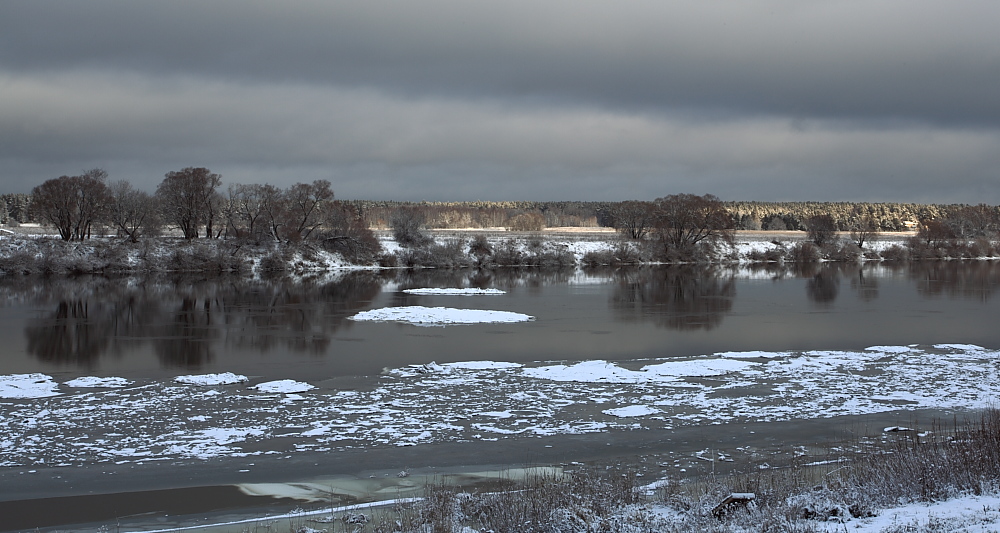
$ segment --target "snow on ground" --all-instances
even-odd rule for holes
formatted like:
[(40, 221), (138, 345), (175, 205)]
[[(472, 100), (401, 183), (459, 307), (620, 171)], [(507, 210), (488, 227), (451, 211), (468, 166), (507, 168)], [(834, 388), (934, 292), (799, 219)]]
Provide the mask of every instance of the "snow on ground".
[(0, 466), (73, 465), (107, 462), (121, 463), (330, 450), (602, 432), (611, 430), (666, 429), (706, 424), (784, 421), (886, 412), (910, 408), (969, 409), (993, 406), (1000, 395), (1000, 351), (966, 345), (940, 345), (932, 347), (875, 347), (858, 351), (752, 352), (655, 361), (590, 361), (567, 364), (523, 364), (487, 361), (416, 365), (389, 371), (356, 390), (315, 388), (289, 402), (289, 394), (260, 394), (303, 389), (307, 384), (278, 380), (252, 388), (237, 386), (247, 378), (230, 373), (186, 376), (180, 381), (135, 383), (121, 388), (69, 389), (60, 395), (52, 378), (42, 374), (0, 375)]
[(960, 497), (947, 500), (927, 503), (914, 503), (883, 510), (876, 517), (853, 519), (846, 523), (828, 522), (815, 522), (811, 523), (821, 531), (841, 533), (847, 531), (860, 533), (903, 532), (943, 532), (982, 533), (1000, 531), (1000, 495), (989, 495)]
[(530, 321), (535, 318), (528, 315), (513, 312), (472, 309), (461, 309), (441, 307), (405, 306), (401, 307), (389, 307), (361, 312), (348, 318), (357, 321), (371, 321), (384, 322), (391, 321), (408, 323), (421, 326), (440, 326), (454, 324), (509, 323)]
[(418, 288), (416, 289), (406, 289), (401, 292), (417, 295), (502, 295), (506, 292), (498, 289), (461, 288)]
[(197, 375), (185, 375), (174, 377), (175, 382), (194, 385), (224, 385), (248, 381), (247, 376), (239, 375), (229, 372), (225, 373)]

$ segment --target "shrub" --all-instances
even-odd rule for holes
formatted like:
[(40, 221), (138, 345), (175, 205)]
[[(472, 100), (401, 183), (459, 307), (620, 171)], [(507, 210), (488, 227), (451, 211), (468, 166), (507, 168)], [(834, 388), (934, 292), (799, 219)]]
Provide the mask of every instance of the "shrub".
[(899, 245), (894, 244), (884, 249), (880, 254), (883, 261), (905, 261), (909, 259), (909, 249)]
[(340, 228), (335, 228), (323, 233), (318, 236), (322, 248), (327, 251), (339, 254), (347, 261), (354, 264), (365, 264), (373, 262), (382, 251), (382, 247), (374, 233), (359, 221), (354, 221)]
[(816, 262), (820, 260), (821, 256), (819, 248), (812, 242), (808, 241), (803, 241), (793, 245), (789, 253), (789, 260), (800, 263), (811, 262)]
[(856, 262), (861, 259), (863, 252), (861, 248), (854, 242), (845, 242), (843, 245), (835, 249), (829, 256), (829, 258), (837, 261), (852, 262)]
[(424, 223), (423, 217), (417, 212), (413, 210), (400, 208), (396, 210), (390, 217), (390, 226), (394, 238), (399, 245), (405, 248), (412, 248), (425, 246), (433, 242), (433, 238), (422, 230)]
[(480, 261), (493, 253), (493, 248), (485, 235), (478, 234), (469, 242), (469, 253), (474, 256)]

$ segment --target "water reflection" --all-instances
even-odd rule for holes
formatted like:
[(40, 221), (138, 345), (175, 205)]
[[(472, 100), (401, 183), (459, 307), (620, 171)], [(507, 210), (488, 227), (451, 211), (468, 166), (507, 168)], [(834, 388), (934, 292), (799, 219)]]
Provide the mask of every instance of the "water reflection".
[(665, 268), (645, 268), (621, 270), (616, 273), (614, 290), (611, 297), (611, 306), (618, 319), (628, 321), (653, 321), (659, 326), (680, 330), (711, 330), (720, 324), (724, 316), (732, 310), (736, 292), (736, 282), (732, 271), (692, 266), (674, 266)]
[(850, 276), (850, 282), (851, 288), (857, 292), (858, 296), (862, 301), (869, 302), (876, 300), (879, 295), (879, 287), (878, 278), (870, 272), (866, 272), (867, 269), (861, 266), (858, 266), (854, 275)]
[[(250, 354), (264, 354), (270, 363), (284, 363), (283, 355), (298, 354), (330, 360), (329, 366), (341, 369), (469, 357), (469, 346), (482, 341), (482, 334), (518, 333), (491, 347), (490, 357), (503, 359), (509, 352), (543, 359), (571, 344), (580, 357), (606, 356), (626, 344), (633, 354), (663, 353), (656, 328), (693, 332), (713, 331), (711, 336), (670, 334), (677, 350), (692, 354), (720, 348), (737, 349), (747, 343), (771, 346), (835, 343), (823, 336), (839, 324), (856, 324), (864, 311), (870, 342), (915, 342), (918, 332), (931, 342), (955, 335), (956, 328), (970, 328), (964, 335), (991, 338), (975, 328), (979, 321), (990, 318), (994, 304), (958, 308), (940, 297), (988, 303), (1000, 287), (1000, 262), (953, 261), (910, 264), (849, 264), (765, 265), (749, 268), (709, 268), (694, 265), (593, 270), (398, 270), (262, 280), (235, 277), (65, 278), (7, 278), (0, 281), (0, 304), (8, 318), (0, 325), (0, 338), (24, 340), (8, 350), (26, 352), (41, 364), (97, 368), (117, 357), (124, 366), (143, 356), (145, 368), (196, 368), (216, 365), (222, 368)], [(416, 335), (429, 332), (396, 325), (382, 327), (358, 326), (346, 318), (373, 305), (494, 305), (543, 317), (528, 328), (456, 328), (415, 344)], [(406, 294), (403, 289), (426, 287), (499, 288), (509, 295), (495, 300), (453, 300)], [(630, 342), (584, 341), (578, 331), (627, 336)], [(824, 310), (811, 318), (800, 313), (802, 302)], [(353, 337), (341, 334), (354, 327)], [(748, 301), (736, 302), (738, 292)]]
[(1000, 263), (993, 261), (959, 261), (949, 262), (935, 261), (914, 263), (909, 270), (909, 277), (915, 281), (919, 292), (927, 296), (937, 296), (944, 295), (987, 302), (1000, 286)]
[(801, 277), (807, 278), (806, 287), (807, 297), (813, 302), (824, 306), (832, 304), (836, 299), (839, 293), (840, 275), (839, 268), (825, 264), (820, 267), (815, 267), (807, 266), (801, 270)]
[(49, 280), (43, 290), (36, 291), (35, 303), (53, 310), (29, 319), (24, 329), (29, 353), (44, 361), (88, 367), (104, 354), (119, 353), (148, 342), (163, 366), (196, 368), (213, 359), (215, 346), (267, 352), (279, 348), (290, 351), (317, 354), (325, 353), (335, 332), (350, 325), (346, 318), (368, 305), (381, 289), (383, 280), (371, 273), (361, 272), (347, 275), (335, 281), (308, 279), (262, 281), (233, 278), (199, 279), (122, 279), (88, 278)]
[[(113, 327), (111, 322), (97, 319), (92, 316), (89, 300), (73, 298), (59, 301), (50, 316), (36, 321), (25, 328), (28, 344), (28, 351), (43, 361), (84, 366), (89, 366), (92, 361), (107, 350)], [(94, 315), (101, 316), (102, 312), (95, 310)]]

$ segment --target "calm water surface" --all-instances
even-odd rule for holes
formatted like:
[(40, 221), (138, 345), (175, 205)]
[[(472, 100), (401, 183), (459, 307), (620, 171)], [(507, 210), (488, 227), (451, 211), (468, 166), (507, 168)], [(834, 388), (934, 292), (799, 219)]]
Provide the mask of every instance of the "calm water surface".
[[(230, 371), (254, 377), (303, 380), (379, 374), (383, 369), (421, 363), (477, 360), (526, 361), (653, 358), (754, 350), (860, 349), (874, 345), (965, 343), (1000, 348), (1000, 297), (1000, 264), (992, 262), (940, 262), (896, 268), (827, 265), (798, 270), (777, 269), (739, 270), (665, 267), (580, 272), (362, 272), (310, 279), (247, 280), (238, 278), (0, 279), (0, 374), (42, 372), (59, 380), (85, 375), (159, 379), (190, 373)], [(514, 311), (536, 317), (531, 323), (420, 327), (405, 324), (355, 322), (347, 318), (363, 310), (400, 305), (440, 306)], [(401, 291), (408, 288), (469, 286), (507, 290), (502, 296), (414, 296)]]

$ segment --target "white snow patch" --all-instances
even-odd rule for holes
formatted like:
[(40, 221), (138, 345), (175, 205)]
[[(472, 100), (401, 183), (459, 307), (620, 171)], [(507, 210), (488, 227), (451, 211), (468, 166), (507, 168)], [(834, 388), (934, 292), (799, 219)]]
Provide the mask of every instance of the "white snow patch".
[(632, 405), (629, 406), (605, 410), (601, 413), (621, 418), (646, 416), (648, 415), (662, 413), (659, 409), (644, 405)]
[(425, 326), (456, 324), (501, 323), (511, 323), (531, 321), (534, 317), (514, 312), (472, 309), (461, 309), (441, 307), (405, 306), (401, 307), (390, 307), (361, 312), (348, 318), (357, 321), (373, 321), (382, 322), (391, 321), (409, 323), (414, 325)]
[(981, 352), (987, 350), (982, 347), (977, 345), (965, 344), (937, 344), (933, 346), (938, 349), (948, 350), (952, 350), (970, 352)]
[(906, 346), (872, 346), (864, 349), (868, 351), (887, 353), (902, 353), (913, 352), (920, 351), (915, 348), (910, 347)]
[(648, 376), (642, 373), (624, 369), (606, 361), (600, 360), (594, 360), (581, 362), (571, 365), (555, 365), (524, 369), (521, 374), (527, 377), (563, 382), (572, 382), (593, 383), (597, 382), (620, 383), (637, 382), (645, 380)]
[[(717, 376), (746, 370), (761, 364), (757, 363), (728, 359), (708, 358), (667, 361), (653, 365), (648, 365), (637, 371), (625, 369), (604, 360), (586, 361), (570, 365), (556, 365), (523, 369), (523, 376), (564, 382), (599, 383), (635, 383), (673, 381), (686, 377), (694, 377)], [(678, 382), (679, 387), (687, 384)]]
[(250, 388), (261, 392), (272, 393), (297, 393), (309, 391), (317, 387), (310, 384), (287, 379), (261, 383)]
[(131, 381), (120, 377), (107, 377), (103, 378), (99, 377), (88, 376), (74, 379), (64, 383), (67, 387), (82, 388), (118, 388), (125, 387), (133, 383)]
[(695, 359), (691, 360), (669, 361), (654, 365), (643, 366), (642, 371), (659, 376), (676, 378), (689, 377), (695, 377), (718, 376), (746, 370), (760, 364), (757, 363), (727, 359)]
[(224, 373), (197, 375), (186, 375), (178, 376), (173, 380), (179, 383), (195, 385), (219, 385), (239, 383), (248, 381), (247, 377), (243, 375), (239, 375), (229, 372)]
[(35, 398), (41, 398), (55, 396), (61, 394), (57, 390), (58, 384), (52, 381), (52, 377), (44, 374), (37, 373), (26, 374), (0, 375), (0, 398), (20, 399)]
[(506, 292), (498, 289), (461, 288), (418, 288), (416, 289), (406, 289), (401, 292), (410, 294), (421, 295), (502, 295)]

